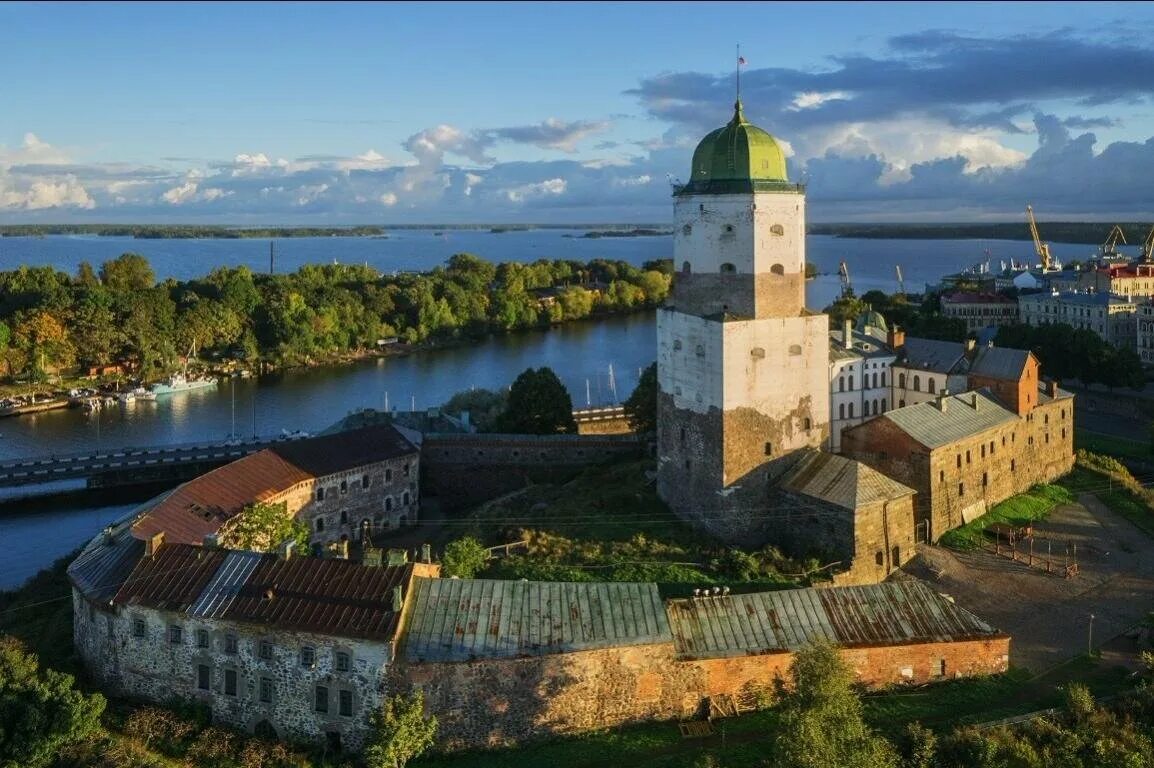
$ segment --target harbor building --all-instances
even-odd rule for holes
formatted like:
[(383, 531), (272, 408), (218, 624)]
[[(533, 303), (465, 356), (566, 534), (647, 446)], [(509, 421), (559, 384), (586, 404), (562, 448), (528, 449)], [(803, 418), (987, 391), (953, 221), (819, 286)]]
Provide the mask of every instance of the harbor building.
[(1042, 293), (1020, 296), (1018, 300), (1020, 323), (1036, 327), (1051, 324), (1065, 324), (1077, 329), (1090, 330), (1107, 343), (1117, 347), (1133, 349), (1137, 346), (1139, 302), (1129, 295), (1113, 295), (1106, 293)]
[(943, 317), (964, 321), (967, 333), (975, 334), (989, 327), (997, 327), (1014, 324), (1018, 321), (1018, 305), (1014, 299), (998, 294), (959, 292), (941, 296), (940, 300)]

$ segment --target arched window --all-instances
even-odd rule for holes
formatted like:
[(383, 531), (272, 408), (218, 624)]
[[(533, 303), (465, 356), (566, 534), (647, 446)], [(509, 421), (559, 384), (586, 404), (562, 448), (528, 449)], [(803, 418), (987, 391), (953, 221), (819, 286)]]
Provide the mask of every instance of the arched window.
[(916, 392), (920, 392), (920, 376), (915, 374), (913, 378), (913, 390)]
[(886, 379), (886, 375), (885, 371), (882, 371), (881, 376), (881, 387), (884, 387), (883, 388), (887, 386)]
[(928, 392), (932, 394), (936, 392), (936, 382), (933, 378), (929, 378), (927, 384), (928, 388)]
[(737, 270), (734, 264), (728, 262), (720, 264), (720, 273), (725, 274), (735, 274)]
[(851, 401), (851, 403), (849, 403), (848, 411), (848, 415), (850, 419), (854, 418), (854, 405)]
[(784, 268), (782, 264), (775, 264), (771, 266), (770, 271), (772, 274), (779, 275), (784, 275)]
[(692, 224), (685, 224), (682, 229), (683, 235), (687, 236), (691, 235), (692, 231)]
[(872, 386), (875, 388), (879, 387), (878, 386), (878, 375), (876, 372), (872, 374)]
[(881, 404), (881, 412), (882, 414), (886, 413), (887, 407), (887, 401), (884, 399), (882, 399)]
[(839, 404), (839, 419), (845, 419), (845, 404)]
[(404, 506), (408, 506), (410, 503), (410, 495), (408, 491), (405, 491), (403, 495), (403, 502), (402, 502)]
[(384, 504), (386, 511), (391, 511), (393, 507), (393, 500), (391, 496), (386, 496)]
[(320, 517), (315, 519), (315, 528), (316, 532), (322, 532), (324, 529), (324, 519)]
[(845, 390), (845, 381), (844, 377), (840, 377), (839, 380), (839, 392), (844, 392)]
[(784, 236), (784, 229), (783, 225), (779, 224), (775, 224), (770, 227), (770, 234), (777, 236)]
[(788, 351), (790, 356), (798, 356), (802, 354), (802, 349), (800, 345), (795, 344), (789, 346)]
[(683, 261), (682, 272), (689, 275), (692, 271), (691, 265), (689, 261)]

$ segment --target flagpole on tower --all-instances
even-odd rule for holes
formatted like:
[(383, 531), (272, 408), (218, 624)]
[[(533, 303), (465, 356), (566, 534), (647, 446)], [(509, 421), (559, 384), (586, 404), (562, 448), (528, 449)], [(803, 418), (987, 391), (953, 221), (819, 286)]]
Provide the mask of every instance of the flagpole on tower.
[(741, 65), (743, 61), (740, 54), (740, 44), (736, 44), (736, 51), (737, 56), (736, 61), (736, 100), (740, 102), (740, 79)]

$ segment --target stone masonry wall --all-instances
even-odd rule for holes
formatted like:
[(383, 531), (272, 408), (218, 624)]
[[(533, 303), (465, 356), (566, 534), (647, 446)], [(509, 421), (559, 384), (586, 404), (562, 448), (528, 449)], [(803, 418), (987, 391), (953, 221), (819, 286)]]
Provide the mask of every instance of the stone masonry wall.
[[(107, 689), (118, 694), (163, 703), (175, 698), (200, 702), (210, 707), (214, 721), (250, 731), (263, 721), (274, 728), (278, 737), (320, 742), (329, 733), (339, 733), (342, 745), (356, 750), (364, 741), (367, 713), (379, 705), (393, 656), (390, 643), (340, 639), (312, 633), (278, 631), (267, 634), (258, 626), (189, 617), (152, 609), (136, 608), (112, 610), (96, 609), (74, 591), (74, 643), (89, 673)], [(327, 712), (318, 712), (317, 686), (327, 690)], [(302, 663), (301, 648), (313, 648), (315, 657), (311, 667)], [(204, 664), (209, 670), (208, 689), (200, 688), (199, 667)], [(349, 670), (342, 671), (337, 668), (337, 651), (348, 654)], [(226, 691), (226, 671), (236, 673), (235, 695)], [(351, 694), (351, 709), (342, 715), (342, 690)], [(261, 641), (267, 642), (268, 659), (261, 657)], [(177, 642), (171, 633), (174, 625), (182, 630)], [(136, 621), (142, 622), (143, 634), (136, 633)], [(271, 693), (270, 701), (262, 701), (262, 693)]]
[[(984, 514), (990, 507), (1039, 483), (1050, 482), (1070, 471), (1073, 466), (1073, 399), (1062, 399), (1038, 406), (1025, 417), (928, 451), (883, 417), (843, 433), (843, 453), (917, 490), (916, 507), (918, 522), (928, 527), (927, 538), (934, 542), (947, 531)], [(964, 403), (949, 399), (947, 408), (969, 407)]]
[(474, 505), (526, 486), (533, 482), (568, 476), (576, 469), (618, 458), (622, 459), (641, 455), (645, 445), (633, 435), (555, 435), (545, 436), (490, 434), (435, 435), (426, 435), (422, 447), (422, 472), (426, 491), (457, 507)]
[[(693, 718), (706, 710), (708, 696), (730, 695), (746, 700), (772, 694), (777, 680), (786, 680), (793, 654), (785, 653), (678, 661), (671, 643), (587, 651), (519, 659), (399, 665), (395, 671), (405, 683), (423, 692), (427, 710), (439, 717), (439, 746), (450, 750), (507, 745), (542, 736), (580, 733), (637, 721)], [(841, 653), (863, 682), (874, 688), (896, 683), (923, 683), (961, 676), (1000, 673), (1008, 668), (1009, 637), (971, 641), (847, 649)]]

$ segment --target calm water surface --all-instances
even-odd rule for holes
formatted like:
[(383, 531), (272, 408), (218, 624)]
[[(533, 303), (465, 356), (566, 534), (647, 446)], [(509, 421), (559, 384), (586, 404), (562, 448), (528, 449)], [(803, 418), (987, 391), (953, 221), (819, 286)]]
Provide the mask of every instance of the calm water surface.
[[(440, 404), (460, 389), (505, 387), (526, 367), (551, 366), (566, 384), (577, 407), (624, 400), (635, 386), (640, 370), (655, 359), (656, 343), (652, 312), (596, 322), (568, 324), (554, 329), (493, 338), (483, 343), (346, 366), (294, 371), (254, 380), (226, 380), (219, 387), (166, 397), (156, 402), (118, 405), (92, 416), (71, 410), (0, 420), (0, 459), (68, 452), (86, 448), (177, 443), (224, 438), (228, 435), (275, 434), (283, 430), (319, 431), (350, 412), (362, 408), (426, 408)], [(293, 271), (307, 263), (364, 263), (386, 272), (430, 269), (459, 252), (470, 252), (494, 262), (562, 258), (586, 261), (596, 258), (619, 259), (635, 264), (672, 256), (672, 237), (580, 239), (582, 231), (534, 230), (517, 232), (449, 231), (441, 236), (429, 231), (399, 231), (386, 238), (295, 238), (276, 241), (276, 271)], [(837, 264), (845, 259), (856, 291), (897, 291), (895, 265), (901, 265), (910, 292), (984, 258), (1026, 260), (1033, 254), (1030, 242), (1006, 241), (861, 240), (812, 235), (807, 239), (808, 258), (824, 274), (807, 285), (808, 304), (821, 309), (838, 296)], [(190, 279), (223, 265), (247, 265), (256, 272), (269, 269), (268, 240), (143, 240), (81, 236), (53, 236), (42, 238), (0, 238), (0, 270), (47, 264), (73, 274), (82, 260), (95, 266), (128, 250), (145, 254), (160, 278)], [(83, 542), (108, 522), (136, 506), (93, 507), (74, 502), (23, 513), (19, 503), (0, 508), (0, 588), (14, 586)], [(1051, 250), (1062, 259), (1087, 258), (1093, 247), (1054, 243)]]

